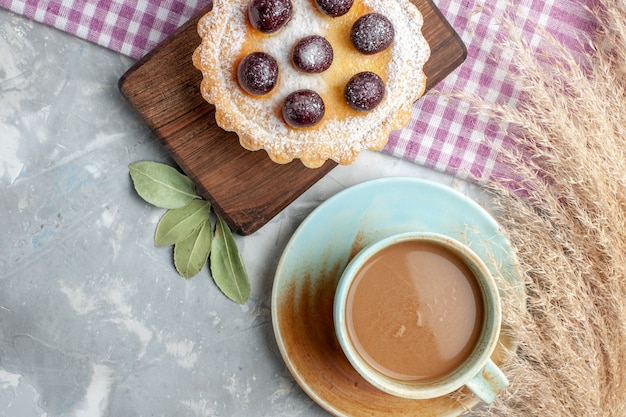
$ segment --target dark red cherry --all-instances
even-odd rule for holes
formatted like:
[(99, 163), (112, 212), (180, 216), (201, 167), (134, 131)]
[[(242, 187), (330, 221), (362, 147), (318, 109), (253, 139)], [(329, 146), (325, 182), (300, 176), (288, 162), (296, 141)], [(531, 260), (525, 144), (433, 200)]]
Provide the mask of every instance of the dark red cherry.
[(248, 8), (248, 14), (250, 22), (253, 27), (264, 33), (271, 33), (275, 32), (285, 25), (291, 19), (293, 12), (293, 6), (291, 0), (252, 0)]
[(299, 70), (306, 73), (319, 73), (328, 69), (333, 61), (333, 49), (330, 43), (324, 37), (317, 35), (313, 35), (304, 38), (296, 43), (292, 51), (292, 60), (295, 67)]
[(323, 117), (325, 112), (325, 106), (323, 100), (316, 92), (306, 89), (302, 89), (294, 92), (288, 95), (283, 104), (282, 111), (283, 117), (286, 123), (293, 127), (300, 128), (313, 126), (319, 122)]
[(360, 17), (354, 24), (351, 30), (350, 37), (356, 49), (365, 54), (373, 54), (384, 50), (390, 46), (394, 39), (395, 33), (392, 23), (384, 16), (378, 13), (370, 13)]
[(353, 3), (353, 0), (316, 0), (317, 6), (320, 11), (325, 14), (332, 17), (336, 17), (341, 16), (347, 13), (350, 9)]
[(375, 73), (366, 71), (357, 74), (350, 79), (344, 90), (344, 96), (349, 106), (358, 111), (368, 111), (374, 109), (383, 99), (385, 92), (385, 85), (381, 78)]
[(275, 87), (278, 77), (278, 62), (270, 55), (263, 52), (253, 52), (242, 59), (237, 68), (237, 77), (241, 88), (250, 94), (255, 95), (262, 95), (267, 93)]

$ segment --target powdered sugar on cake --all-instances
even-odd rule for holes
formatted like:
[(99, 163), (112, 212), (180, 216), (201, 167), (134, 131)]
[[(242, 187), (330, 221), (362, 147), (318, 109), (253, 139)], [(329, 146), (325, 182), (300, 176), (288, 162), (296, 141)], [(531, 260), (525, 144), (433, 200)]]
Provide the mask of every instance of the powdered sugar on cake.
[[(323, 96), (331, 93), (323, 74), (300, 73), (291, 62), (291, 48), (298, 40), (311, 35), (325, 36), (333, 20), (317, 11), (312, 0), (293, 0), (293, 17), (278, 33), (262, 37), (256, 46), (261, 51), (270, 54), (277, 60), (279, 68), (278, 84), (268, 96), (251, 97), (240, 88), (234, 75), (248, 31), (253, 30), (247, 23), (248, 0), (215, 0), (214, 9), (201, 19), (198, 28), (202, 41), (194, 55), (194, 65), (203, 72), (202, 93), (205, 99), (216, 106), (216, 121), (223, 129), (237, 132), (243, 147), (252, 150), (264, 149), (275, 162), (285, 163), (299, 157), (306, 166), (316, 167), (331, 159), (343, 164), (351, 163), (363, 149), (381, 149), (387, 141), (390, 131), (401, 128), (410, 118), (412, 103), (423, 94), (425, 87), (424, 64), (430, 55), (430, 49), (421, 32), (423, 18), (415, 6), (407, 0), (361, 0), (366, 7), (387, 17), (394, 25), (395, 35), (386, 69), (386, 94), (381, 104), (371, 111), (362, 113), (348, 113), (347, 117), (334, 118), (333, 109), (327, 106), (325, 118), (318, 126), (302, 129), (289, 127), (282, 118), (280, 109), (286, 96), (299, 89), (311, 89)], [(335, 61), (343, 58), (335, 53)]]

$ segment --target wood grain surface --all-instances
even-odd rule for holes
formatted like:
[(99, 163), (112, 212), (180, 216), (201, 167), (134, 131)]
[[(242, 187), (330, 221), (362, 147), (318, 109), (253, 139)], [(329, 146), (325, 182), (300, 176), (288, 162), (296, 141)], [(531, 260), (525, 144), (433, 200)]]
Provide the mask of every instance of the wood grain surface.
[[(214, 208), (238, 234), (247, 235), (259, 229), (295, 199), (335, 167), (336, 163), (329, 161), (317, 169), (305, 168), (299, 160), (283, 165), (272, 162), (264, 151), (250, 152), (241, 147), (236, 134), (224, 131), (216, 125), (213, 106), (205, 101), (199, 91), (201, 73), (192, 65), (191, 56), (200, 41), (196, 28), (199, 17), (211, 10), (209, 5), (143, 58), (135, 63), (119, 80), (120, 91), (157, 136), (183, 172), (193, 180), (199, 194), (211, 202)], [(427, 89), (433, 87), (464, 61), (467, 52), (461, 40), (430, 0), (412, 0), (424, 16), (423, 33), (431, 48), (431, 55), (424, 68), (427, 78)]]

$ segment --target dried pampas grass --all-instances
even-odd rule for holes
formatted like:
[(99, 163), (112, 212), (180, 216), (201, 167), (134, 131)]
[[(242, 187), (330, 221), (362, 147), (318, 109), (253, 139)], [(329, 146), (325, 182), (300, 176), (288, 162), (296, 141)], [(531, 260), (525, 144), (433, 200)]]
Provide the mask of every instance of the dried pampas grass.
[(505, 324), (520, 343), (517, 354), (504, 368), (512, 383), (494, 404), (473, 411), (476, 415), (519, 416), (626, 416), (626, 0), (607, 0), (590, 10), (597, 20), (597, 30), (584, 45), (584, 53), (575, 59), (550, 36), (544, 33), (542, 46), (533, 53), (516, 28), (513, 17), (503, 19), (509, 34), (501, 43), (502, 49), (512, 57), (512, 78), (523, 93), (515, 108), (462, 96), (477, 112), (506, 127), (507, 134), (516, 145), (502, 150), (516, 181), (494, 180), (485, 185), (493, 192), (496, 216), (514, 246), (524, 275), (527, 294), (526, 309), (505, 311)]

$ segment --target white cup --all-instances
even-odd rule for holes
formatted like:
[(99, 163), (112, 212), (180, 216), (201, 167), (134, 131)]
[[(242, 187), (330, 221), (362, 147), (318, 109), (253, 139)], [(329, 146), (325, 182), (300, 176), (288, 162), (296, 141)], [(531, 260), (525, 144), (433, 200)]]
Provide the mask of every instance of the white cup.
[[(467, 246), (456, 240), (444, 235), (425, 232), (407, 232), (385, 238), (370, 245), (357, 254), (346, 267), (340, 279), (336, 290), (334, 304), (334, 319), (336, 335), (345, 354), (352, 365), (360, 375), (377, 388), (394, 396), (413, 399), (425, 399), (443, 396), (465, 386), (482, 400), (490, 404), (500, 391), (509, 384), (506, 377), (490, 358), (498, 342), (501, 324), (501, 304), (497, 286), (489, 270), (482, 260)], [(362, 345), (356, 346), (353, 325), (348, 323), (347, 316), (349, 314), (348, 299), (353, 296), (350, 291), (361, 270), (385, 249), (404, 242), (415, 242), (417, 241), (435, 245), (448, 251), (468, 268), (475, 279), (476, 293), (479, 294), (480, 304), (476, 304), (482, 313), (482, 320), (477, 324), (476, 341), (469, 353), (460, 364), (445, 374), (427, 380), (399, 378), (382, 371), (373, 364), (371, 357), (367, 359)], [(372, 312), (383, 306), (383, 302), (377, 303), (370, 303)], [(390, 311), (382, 310), (377, 313), (390, 315)], [(410, 267), (421, 268), (419, 264)], [(380, 297), (385, 297), (381, 291)], [(455, 328), (452, 322), (451, 329)]]

